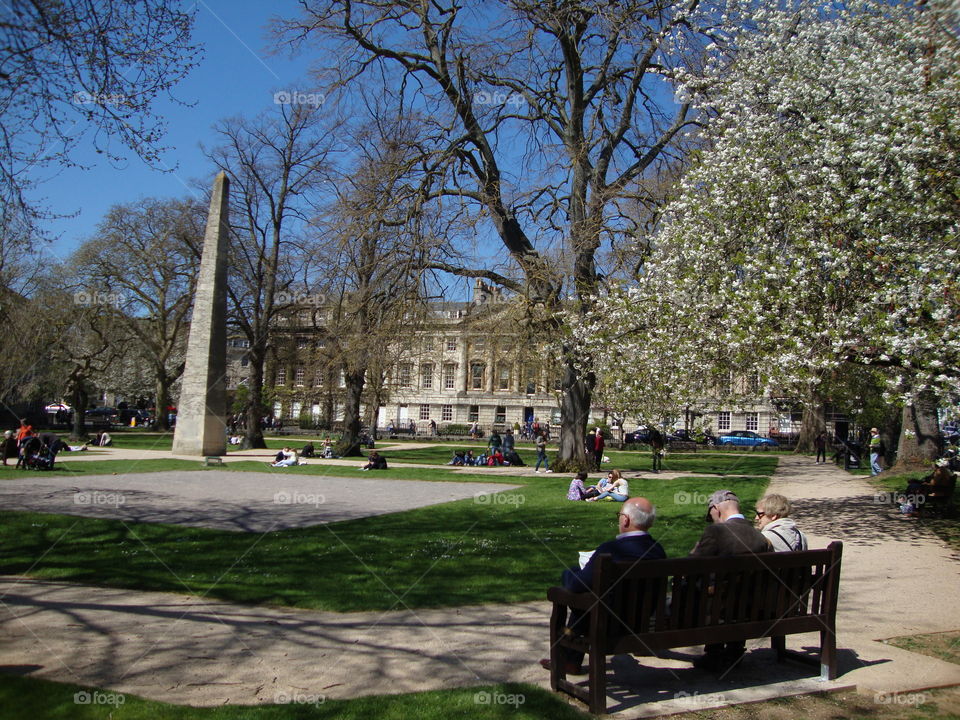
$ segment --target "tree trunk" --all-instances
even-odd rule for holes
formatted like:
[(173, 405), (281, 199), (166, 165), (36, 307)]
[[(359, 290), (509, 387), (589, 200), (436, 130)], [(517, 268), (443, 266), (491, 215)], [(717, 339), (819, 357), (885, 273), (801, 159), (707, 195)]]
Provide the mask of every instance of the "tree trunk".
[(905, 470), (921, 465), (928, 466), (938, 457), (940, 451), (938, 414), (938, 399), (932, 391), (924, 390), (917, 396), (912, 404), (905, 405), (903, 409), (902, 422), (899, 438), (896, 463), (892, 469)]
[(169, 431), (170, 428), (169, 417), (166, 407), (170, 406), (170, 382), (163, 371), (158, 371), (155, 380), (155, 400), (156, 414), (154, 420), (154, 430)]
[(250, 371), (248, 384), (250, 396), (247, 411), (247, 420), (244, 441), (244, 447), (261, 449), (267, 447), (264, 438), (262, 428), (262, 419), (266, 414), (266, 410), (263, 405), (263, 390), (265, 354), (260, 348), (251, 348), (249, 355), (249, 363)]
[(361, 399), (365, 380), (365, 369), (361, 368), (351, 371), (344, 370), (345, 391), (344, 402), (344, 426), (343, 433), (337, 447), (338, 454), (343, 457), (352, 456), (362, 456), (360, 440), (360, 429), (361, 425), (360, 416)]
[(586, 455), (584, 441), (591, 403), (592, 391), (595, 381), (591, 373), (581, 378), (572, 362), (568, 360), (565, 365), (561, 403), (561, 428), (558, 459), (555, 463), (559, 472), (569, 472), (589, 469), (590, 460)]
[(802, 423), (797, 445), (794, 452), (799, 453), (813, 452), (815, 448), (815, 439), (826, 430), (825, 410), (821, 396), (814, 390), (809, 393), (802, 406)]
[(87, 394), (84, 390), (82, 384), (82, 380), (78, 384), (74, 385), (72, 392), (72, 401), (74, 410), (72, 421), (72, 427), (70, 438), (77, 441), (82, 441), (86, 439), (87, 435), (85, 427), (85, 411), (88, 400)]

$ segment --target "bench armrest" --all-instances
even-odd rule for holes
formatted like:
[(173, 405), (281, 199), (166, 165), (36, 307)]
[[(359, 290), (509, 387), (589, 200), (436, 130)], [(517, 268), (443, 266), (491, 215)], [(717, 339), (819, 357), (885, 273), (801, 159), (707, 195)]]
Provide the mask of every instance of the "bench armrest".
[(574, 593), (562, 587), (556, 586), (548, 589), (547, 596), (548, 600), (568, 607), (583, 610), (588, 610), (596, 604), (595, 598), (592, 592)]

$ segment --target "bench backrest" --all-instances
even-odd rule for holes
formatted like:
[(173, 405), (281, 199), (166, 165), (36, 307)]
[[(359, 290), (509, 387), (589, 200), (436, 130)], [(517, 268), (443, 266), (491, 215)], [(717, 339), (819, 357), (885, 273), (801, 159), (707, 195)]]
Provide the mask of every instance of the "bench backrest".
[(599, 556), (594, 578), (594, 593), (603, 598), (601, 605), (608, 610), (594, 618), (598, 635), (609, 639), (648, 636), (640, 643), (649, 642), (651, 636), (662, 635), (663, 646), (677, 647), (702, 642), (704, 632), (712, 630), (726, 636), (742, 632), (756, 637), (834, 628), (843, 543), (833, 541), (827, 549), (707, 558), (685, 558), (632, 562), (615, 562), (610, 555)]

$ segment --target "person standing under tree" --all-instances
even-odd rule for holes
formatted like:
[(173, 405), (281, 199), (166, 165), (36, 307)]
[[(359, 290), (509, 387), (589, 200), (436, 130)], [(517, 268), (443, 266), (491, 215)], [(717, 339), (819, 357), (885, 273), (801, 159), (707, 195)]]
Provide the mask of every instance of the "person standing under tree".
[(656, 427), (651, 427), (649, 434), (649, 440), (651, 447), (653, 458), (653, 463), (652, 472), (659, 473), (662, 468), (662, 460), (664, 453), (665, 443), (663, 434)]
[(871, 428), (870, 432), (871, 436), (869, 442), (869, 446), (871, 469), (871, 477), (881, 473), (882, 469), (879, 463), (880, 457), (883, 451), (882, 441), (877, 428)]
[(820, 464), (821, 462), (826, 463), (826, 456), (827, 434), (824, 430), (816, 436), (815, 443), (815, 447), (817, 452), (816, 459), (816, 464)]

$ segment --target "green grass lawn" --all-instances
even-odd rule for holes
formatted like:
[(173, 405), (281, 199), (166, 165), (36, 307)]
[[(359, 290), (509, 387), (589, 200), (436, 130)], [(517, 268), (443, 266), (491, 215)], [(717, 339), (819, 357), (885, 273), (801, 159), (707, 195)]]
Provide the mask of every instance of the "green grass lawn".
[[(86, 584), (209, 595), (232, 601), (345, 611), (542, 600), (547, 587), (556, 583), (563, 568), (575, 562), (579, 550), (592, 549), (615, 534), (618, 503), (571, 503), (565, 499), (567, 480), (561, 476), (543, 475), (521, 479), (523, 488), (476, 500), (470, 499), (381, 516), (260, 535), (155, 524), (142, 524), (47, 514), (2, 512), (0, 573), (31, 575)], [(686, 555), (702, 531), (705, 498), (719, 483), (698, 478), (631, 480), (631, 494), (648, 496), (658, 507), (658, 519), (653, 532), (671, 556)], [(722, 485), (734, 488), (741, 496), (748, 514), (769, 480), (765, 477), (724, 478)], [(512, 477), (488, 477), (509, 483)]]
[(132, 695), (31, 678), (0, 675), (0, 720), (21, 720), (25, 718), (52, 720), (355, 720), (374, 718), (381, 720), (449, 720), (453, 718), (469, 718), (477, 720), (497, 720), (505, 718), (520, 720), (584, 720), (590, 716), (570, 706), (556, 694), (528, 684), (508, 684), (396, 695), (366, 697), (350, 700), (327, 700), (319, 693), (304, 692), (300, 697), (307, 702), (250, 706), (232, 705), (198, 708), (151, 701)]
[(0, 481), (33, 477), (41, 479), (45, 477), (68, 475), (79, 477), (108, 474), (125, 474), (153, 472), (168, 470), (195, 470), (202, 469), (201, 461), (171, 459), (123, 460), (95, 460), (71, 461), (63, 456), (59, 456), (52, 470), (38, 471), (27, 471), (15, 468), (13, 463), (7, 466), (0, 466)]

